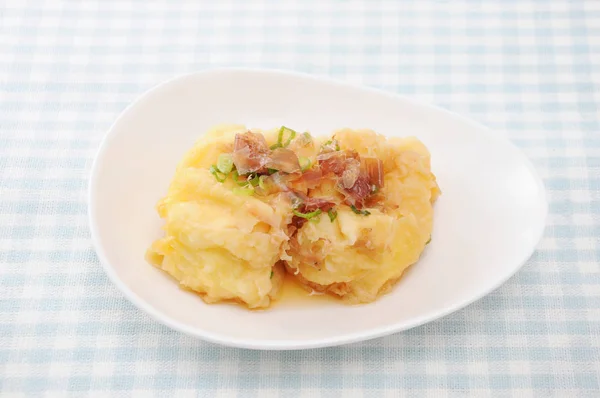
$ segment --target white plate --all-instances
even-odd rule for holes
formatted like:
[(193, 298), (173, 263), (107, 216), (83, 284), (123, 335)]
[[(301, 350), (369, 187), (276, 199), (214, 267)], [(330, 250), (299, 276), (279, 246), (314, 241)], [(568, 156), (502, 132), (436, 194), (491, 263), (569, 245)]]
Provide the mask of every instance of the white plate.
[[(89, 197), (89, 217), (94, 245), (107, 274), (134, 304), (173, 329), (210, 341), (232, 346), (259, 349), (295, 349), (329, 346), (375, 338), (417, 326), (458, 310), (495, 289), (515, 273), (531, 255), (543, 232), (547, 208), (542, 182), (525, 156), (505, 139), (475, 123), (443, 110), (392, 94), (303, 75), (270, 71), (242, 70), (215, 70), (178, 77), (150, 90), (125, 110), (109, 131), (97, 155), (91, 175)], [(331, 301), (319, 301), (319, 305), (278, 305), (264, 312), (250, 311), (231, 305), (206, 305), (198, 296), (181, 290), (173, 280), (144, 261), (145, 249), (160, 233), (161, 222), (154, 207), (158, 199), (165, 194), (176, 164), (198, 137), (210, 127), (220, 123), (241, 123), (249, 127), (270, 128), (284, 124), (296, 129), (325, 134), (342, 127), (370, 128), (389, 136), (415, 135), (427, 145), (432, 154), (432, 167), (443, 193), (435, 206), (433, 239), (421, 259), (405, 276), (392, 292), (374, 303), (360, 306), (347, 306)]]

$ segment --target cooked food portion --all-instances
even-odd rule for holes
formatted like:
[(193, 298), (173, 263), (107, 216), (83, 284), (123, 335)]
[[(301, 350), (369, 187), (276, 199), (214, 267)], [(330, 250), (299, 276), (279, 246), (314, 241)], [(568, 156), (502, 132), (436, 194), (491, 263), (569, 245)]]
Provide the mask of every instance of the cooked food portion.
[(253, 308), (267, 308), (278, 293), (286, 271), (309, 290), (332, 294), (352, 303), (368, 303), (391, 288), (409, 266), (417, 261), (431, 235), (434, 203), (440, 191), (430, 169), (429, 152), (416, 138), (386, 138), (368, 130), (341, 130), (326, 139), (318, 139), (307, 132), (299, 133), (286, 127), (269, 131), (249, 130), (242, 126), (220, 126), (212, 130), (199, 140), (178, 166), (167, 195), (158, 204), (159, 215), (165, 219), (165, 236), (153, 243), (146, 256), (149, 262), (169, 273), (184, 287), (200, 293), (206, 302), (234, 300)]
[(332, 182), (320, 184), (319, 195), (330, 199), (335, 205), (336, 216), (332, 217), (321, 215), (318, 223), (305, 223), (291, 239), (289, 253), (292, 258), (287, 265), (288, 271), (292, 272), (305, 284), (315, 290), (332, 293), (354, 303), (370, 302), (386, 291), (398, 281), (407, 267), (416, 262), (430, 238), (432, 228), (433, 204), (439, 193), (435, 178), (430, 171), (429, 154), (425, 147), (416, 139), (387, 139), (370, 131), (341, 130), (335, 134), (336, 150), (317, 156), (325, 178)]
[(165, 236), (153, 243), (147, 254), (148, 260), (177, 279), (183, 287), (200, 293), (206, 302), (233, 300), (246, 304), (250, 308), (267, 307), (276, 294), (283, 280), (283, 266), (275, 266), (283, 252), (283, 244), (290, 239), (286, 234), (287, 226), (291, 219), (288, 202), (277, 196), (265, 197), (251, 194), (245, 177), (224, 178), (234, 170), (231, 155), (235, 136), (234, 131), (239, 131), (240, 127), (232, 126), (212, 130), (189, 151), (177, 168), (172, 182), (165, 198), (160, 201), (157, 207), (160, 216), (165, 219)]

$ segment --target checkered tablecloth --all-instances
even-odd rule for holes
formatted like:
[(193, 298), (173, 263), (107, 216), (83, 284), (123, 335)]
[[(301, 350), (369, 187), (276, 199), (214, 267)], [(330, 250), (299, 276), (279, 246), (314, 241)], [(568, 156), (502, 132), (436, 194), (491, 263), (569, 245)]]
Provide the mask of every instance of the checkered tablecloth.
[[(600, 397), (600, 1), (453, 1), (318, 0), (228, 1), (64, 1), (7, 0), (0, 2), (0, 397), (72, 396), (329, 397)], [(538, 250), (521, 271), (498, 290), (463, 310), (432, 323), (389, 337), (343, 347), (293, 352), (263, 352), (227, 348), (205, 343), (165, 328), (131, 305), (106, 277), (92, 248), (87, 221), (86, 187), (91, 161), (106, 130), (127, 104), (151, 86), (175, 75), (220, 66), (265, 67), (301, 71), (407, 94), (472, 117), (508, 136), (532, 158), (545, 182), (551, 207), (547, 230)]]

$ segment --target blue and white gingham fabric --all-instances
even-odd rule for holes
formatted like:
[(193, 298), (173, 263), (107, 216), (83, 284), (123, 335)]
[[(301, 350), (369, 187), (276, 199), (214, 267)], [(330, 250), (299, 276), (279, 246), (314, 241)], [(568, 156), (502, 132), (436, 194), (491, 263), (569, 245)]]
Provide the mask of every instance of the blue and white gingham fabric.
[[(288, 0), (258, 1), (63, 1), (6, 0), (0, 3), (0, 397), (78, 396), (300, 397), (600, 397), (600, 1), (523, 0), (505, 1)], [(335, 348), (292, 352), (263, 352), (226, 348), (199, 341), (168, 329), (133, 307), (107, 279), (92, 248), (87, 222), (86, 188), (91, 162), (104, 133), (126, 105), (149, 87), (175, 75), (220, 66), (266, 67), (301, 71), (407, 94), (472, 117), (508, 136), (530, 156), (546, 183), (550, 205), (547, 230), (537, 252), (517, 275), (490, 295), (463, 310), (432, 323), (387, 338)]]

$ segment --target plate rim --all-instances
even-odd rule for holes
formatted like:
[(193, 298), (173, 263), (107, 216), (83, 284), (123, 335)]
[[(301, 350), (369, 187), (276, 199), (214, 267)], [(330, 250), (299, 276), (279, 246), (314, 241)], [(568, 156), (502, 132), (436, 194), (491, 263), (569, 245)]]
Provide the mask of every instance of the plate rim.
[[(409, 96), (368, 86), (347, 82), (329, 77), (282, 69), (239, 67), (227, 67), (223, 68), (210, 68), (174, 76), (155, 85), (140, 94), (122, 110), (103, 136), (95, 155), (88, 177), (88, 222), (93, 246), (101, 265), (111, 281), (131, 303), (160, 323), (174, 330), (208, 342), (236, 348), (259, 350), (296, 350), (331, 347), (375, 339), (408, 330), (447, 316), (468, 306), (496, 290), (514, 276), (525, 264), (535, 252), (544, 234), (547, 225), (548, 211), (547, 193), (543, 181), (529, 157), (507, 137), (494, 134), (492, 129), (472, 119), (441, 107)], [(541, 209), (543, 213), (543, 221), (537, 235), (536, 242), (512, 271), (499, 280), (488, 289), (467, 299), (458, 302), (437, 312), (413, 318), (410, 322), (394, 323), (380, 327), (340, 335), (336, 337), (269, 341), (222, 336), (221, 334), (209, 332), (180, 323), (161, 313), (132, 291), (119, 277), (107, 258), (106, 252), (101, 244), (95, 214), (98, 204), (95, 199), (97, 188), (97, 177), (102, 165), (102, 159), (111, 141), (116, 135), (115, 128), (130, 111), (148, 96), (168, 85), (196, 76), (227, 73), (239, 73), (262, 74), (311, 80), (332, 86), (358, 89), (368, 93), (380, 95), (422, 107), (435, 112), (440, 112), (452, 118), (476, 128), (494, 139), (501, 140), (517, 153), (533, 177), (541, 196)]]

